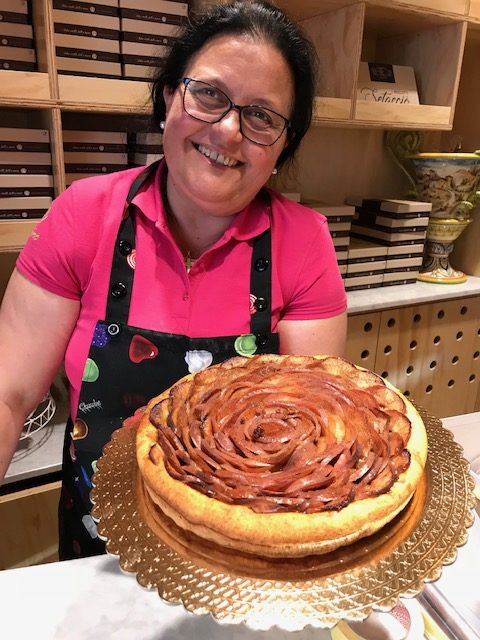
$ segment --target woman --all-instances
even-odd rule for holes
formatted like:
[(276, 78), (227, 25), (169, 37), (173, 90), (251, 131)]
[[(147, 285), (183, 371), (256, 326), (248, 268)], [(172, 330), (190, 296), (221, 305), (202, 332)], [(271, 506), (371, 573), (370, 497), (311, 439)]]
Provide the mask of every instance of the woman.
[(104, 551), (89, 513), (90, 479), (103, 446), (125, 418), (186, 373), (239, 354), (274, 352), (306, 354), (321, 353), (342, 354), (346, 338), (345, 296), (325, 218), (262, 188), (272, 173), (292, 156), (310, 123), (314, 84), (311, 48), (307, 41), (279, 10), (265, 2), (234, 1), (192, 18), (155, 80), (152, 93), (155, 119), (164, 133), (165, 162), (77, 182), (61, 195), (25, 245), (6, 293), (0, 319), (1, 377), (0, 382), (1, 478), (11, 458), (26, 414), (41, 400), (63, 358), (71, 387), (71, 413), (74, 423), (67, 424), (60, 512), (60, 558), (69, 558)]

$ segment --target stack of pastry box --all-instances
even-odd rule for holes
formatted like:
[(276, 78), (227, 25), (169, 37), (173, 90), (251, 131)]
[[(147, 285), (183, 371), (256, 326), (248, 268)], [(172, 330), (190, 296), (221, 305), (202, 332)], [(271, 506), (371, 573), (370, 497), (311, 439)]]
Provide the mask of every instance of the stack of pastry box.
[(125, 78), (137, 80), (151, 80), (152, 76), (162, 59), (167, 55), (181, 25), (185, 23), (188, 12), (188, 4), (184, 2), (178, 2), (174, 0), (118, 0), (120, 12), (122, 69), (122, 73)]
[(33, 35), (33, 30), (28, 10), (27, 0), (0, 0), (0, 69), (8, 70), (29, 71), (35, 70), (36, 66), (36, 60)]
[(150, 164), (155, 161), (163, 158), (163, 134), (154, 132), (146, 132), (144, 133), (133, 133), (129, 138), (129, 157), (131, 166), (138, 166)]
[(126, 132), (70, 130), (63, 130), (63, 142), (66, 184), (68, 186), (75, 180), (95, 175), (109, 173), (128, 168), (127, 137)]
[(53, 0), (54, 41), (55, 45), (57, 70), (61, 73), (72, 75), (101, 76), (106, 77), (121, 78), (120, 49), (120, 24), (118, 4), (118, 0)]
[(304, 201), (303, 204), (323, 214), (327, 219), (329, 229), (335, 249), (336, 256), (342, 278), (345, 278), (347, 274), (347, 267), (348, 255), (351, 239), (351, 225), (355, 214), (355, 210), (354, 206), (348, 204), (340, 205), (324, 204), (312, 201)]
[[(36, 219), (41, 218), (49, 208), (52, 201), (53, 191), (52, 163), (50, 150), (49, 131), (42, 129), (0, 128), (0, 226), (0, 234), (8, 236), (12, 228), (3, 226), (7, 221)], [(11, 244), (16, 244), (14, 239)]]
[(351, 234), (351, 241), (348, 253), (347, 274), (345, 284), (347, 290), (364, 289), (415, 282), (421, 266), (429, 216), (432, 207), (431, 203), (399, 200), (361, 199), (349, 199), (350, 204), (355, 205), (355, 217), (352, 223)]

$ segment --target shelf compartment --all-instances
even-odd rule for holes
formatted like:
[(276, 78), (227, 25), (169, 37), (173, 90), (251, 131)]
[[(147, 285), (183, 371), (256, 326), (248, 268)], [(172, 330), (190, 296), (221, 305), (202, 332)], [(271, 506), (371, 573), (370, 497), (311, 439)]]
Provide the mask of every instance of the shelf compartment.
[(21, 249), (39, 221), (37, 218), (33, 220), (24, 220), (0, 221), (0, 252), (8, 252), (17, 251)]
[(7, 106), (17, 106), (21, 104), (27, 107), (44, 107), (53, 105), (50, 94), (49, 77), (47, 73), (6, 70), (0, 70), (0, 104)]
[(110, 112), (147, 114), (151, 111), (149, 95), (150, 86), (148, 82), (80, 76), (62, 75), (58, 74), (59, 96), (59, 105), (61, 109), (98, 112)]
[(402, 124), (427, 128), (450, 129), (453, 124), (453, 117), (458, 89), (462, 59), (468, 23), (464, 20), (453, 21), (443, 16), (427, 15), (410, 10), (387, 9), (383, 7), (369, 5), (366, 9), (361, 59), (365, 61), (412, 67), (414, 69), (420, 105), (394, 105), (390, 103), (370, 102), (355, 99), (354, 118), (355, 122), (369, 121), (398, 125)]
[[(334, 10), (328, 11), (302, 21), (300, 25), (310, 37), (317, 51), (319, 66), (316, 89), (315, 119), (322, 119), (349, 120), (352, 116), (353, 99), (355, 90), (356, 70), (359, 64), (362, 41), (362, 30), (364, 18), (364, 4), (358, 4), (338, 8)], [(322, 3), (322, 8), (332, 3)]]

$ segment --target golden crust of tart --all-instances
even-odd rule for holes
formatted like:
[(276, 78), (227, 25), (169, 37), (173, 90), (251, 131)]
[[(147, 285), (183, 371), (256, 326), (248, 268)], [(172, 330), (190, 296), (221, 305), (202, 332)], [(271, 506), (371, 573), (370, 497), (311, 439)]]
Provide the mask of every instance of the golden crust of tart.
[[(364, 387), (382, 385), (389, 391), (385, 398), (398, 410), (397, 400), (401, 399), (404, 413), (410, 424), (406, 445), (411, 461), (384, 493), (351, 501), (342, 508), (310, 513), (290, 511), (274, 512), (257, 512), (245, 504), (230, 504), (204, 493), (175, 478), (167, 471), (165, 454), (159, 443), (159, 430), (151, 421), (151, 411), (160, 406), (160, 417), (168, 418), (168, 401), (177, 394), (179, 405), (185, 404), (181, 393), (187, 392), (196, 374), (188, 376), (149, 403), (138, 428), (137, 439), (137, 462), (146, 490), (154, 503), (181, 528), (223, 546), (267, 557), (297, 557), (328, 552), (378, 531), (406, 506), (412, 496), (424, 470), (427, 453), (426, 434), (422, 419), (412, 404), (394, 387), (374, 374), (338, 358), (316, 356), (318, 360), (328, 361), (328, 369), (340, 378), (354, 378), (359, 374), (356, 384)], [(215, 367), (218, 374), (218, 385), (222, 384), (223, 375), (232, 367), (243, 367), (248, 362), (260, 359), (266, 363), (275, 363), (286, 360), (295, 367), (313, 359), (295, 356), (255, 356), (251, 358), (235, 358)]]

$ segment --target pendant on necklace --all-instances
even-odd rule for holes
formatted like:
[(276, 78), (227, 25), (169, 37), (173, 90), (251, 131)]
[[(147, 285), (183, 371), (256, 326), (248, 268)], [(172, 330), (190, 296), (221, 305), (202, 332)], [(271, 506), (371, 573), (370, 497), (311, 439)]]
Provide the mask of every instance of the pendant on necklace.
[(184, 254), (184, 261), (185, 267), (187, 272), (189, 272), (195, 261), (191, 256), (190, 252), (189, 250), (185, 256)]

